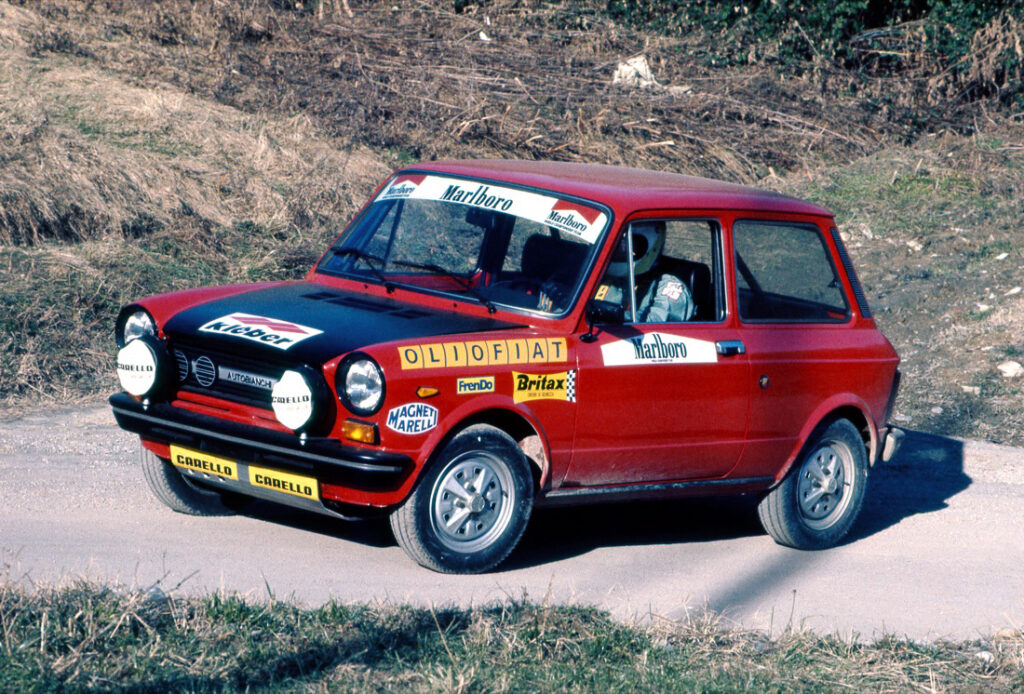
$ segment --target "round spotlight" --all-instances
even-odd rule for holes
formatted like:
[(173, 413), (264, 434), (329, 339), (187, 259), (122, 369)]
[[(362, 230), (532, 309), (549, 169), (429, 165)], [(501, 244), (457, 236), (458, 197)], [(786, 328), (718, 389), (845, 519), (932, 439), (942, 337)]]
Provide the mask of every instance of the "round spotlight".
[(312, 421), (314, 414), (314, 397), (312, 388), (304, 376), (297, 371), (289, 370), (284, 372), (280, 379), (274, 384), (271, 395), (272, 408), (279, 422), (290, 429), (297, 430)]
[(148, 339), (134, 339), (119, 350), (117, 357), (117, 371), (120, 382), (125, 391), (135, 396), (140, 397), (151, 395), (157, 388), (160, 361), (157, 350), (150, 343)]

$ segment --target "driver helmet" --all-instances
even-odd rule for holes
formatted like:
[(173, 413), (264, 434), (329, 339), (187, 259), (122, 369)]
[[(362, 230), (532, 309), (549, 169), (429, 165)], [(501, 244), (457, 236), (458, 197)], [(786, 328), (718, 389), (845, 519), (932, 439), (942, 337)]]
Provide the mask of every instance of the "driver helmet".
[[(665, 223), (660, 222), (643, 222), (631, 224), (633, 244), (634, 274), (640, 275), (650, 271), (663, 250), (665, 242)], [(627, 251), (627, 237), (623, 235), (609, 265), (607, 274), (612, 277), (621, 278), (628, 276)]]

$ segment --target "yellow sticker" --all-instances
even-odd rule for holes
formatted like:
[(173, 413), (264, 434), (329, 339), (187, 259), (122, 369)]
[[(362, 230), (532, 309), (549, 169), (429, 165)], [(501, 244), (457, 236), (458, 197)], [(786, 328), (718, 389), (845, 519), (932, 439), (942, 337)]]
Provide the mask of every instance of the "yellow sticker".
[(594, 297), (598, 300), (604, 300), (608, 293), (610, 289), (610, 285), (600, 285)]
[(527, 338), (523, 339), (494, 340), (437, 343), (399, 347), (398, 352), (402, 370), (438, 368), (485, 366), (496, 366), (510, 364), (565, 363), (568, 358), (565, 338)]
[(319, 501), (318, 484), (316, 479), (250, 465), (249, 470), (250, 482), (255, 486), (273, 490), (316, 501)]
[(513, 400), (517, 403), (536, 400), (555, 400), (571, 402), (576, 402), (576, 373), (574, 369), (569, 371), (545, 374), (533, 374), (513, 372)]
[(171, 462), (177, 466), (227, 479), (238, 480), (238, 467), (234, 461), (179, 447), (175, 445), (170, 445)]

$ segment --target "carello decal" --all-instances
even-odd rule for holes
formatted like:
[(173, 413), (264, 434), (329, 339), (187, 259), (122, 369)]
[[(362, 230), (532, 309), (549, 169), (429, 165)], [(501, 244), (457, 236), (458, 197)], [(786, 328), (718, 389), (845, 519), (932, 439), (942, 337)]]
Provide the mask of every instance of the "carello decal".
[(284, 350), (288, 349), (299, 342), (322, 333), (320, 330), (278, 319), (242, 313), (233, 313), (210, 321), (199, 328), (199, 332), (220, 334), (249, 340)]
[(386, 420), (386, 426), (393, 431), (403, 434), (420, 434), (431, 430), (436, 427), (438, 419), (438, 409), (426, 403), (410, 403), (393, 408), (389, 411)]
[(495, 391), (495, 376), (483, 376), (481, 377), (461, 378), (457, 379), (456, 386), (456, 394), (468, 394), (491, 393)]
[(256, 486), (312, 500), (319, 500), (318, 484), (316, 479), (250, 465), (249, 470), (250, 482)]
[(576, 402), (576, 373), (574, 369), (566, 372), (543, 374), (534, 374), (513, 372), (513, 400), (517, 403), (536, 400), (555, 400), (571, 402)]
[(717, 353), (713, 342), (662, 333), (647, 333), (602, 345), (601, 349), (604, 365), (611, 366), (660, 364), (713, 363), (717, 362)]
[(566, 340), (562, 338), (525, 338), (521, 339), (491, 340), (438, 343), (398, 347), (402, 370), (432, 368), (490, 366), (512, 364), (560, 363), (567, 362)]
[(171, 444), (170, 448), (171, 462), (176, 466), (232, 480), (238, 480), (237, 466), (233, 461), (181, 448)]

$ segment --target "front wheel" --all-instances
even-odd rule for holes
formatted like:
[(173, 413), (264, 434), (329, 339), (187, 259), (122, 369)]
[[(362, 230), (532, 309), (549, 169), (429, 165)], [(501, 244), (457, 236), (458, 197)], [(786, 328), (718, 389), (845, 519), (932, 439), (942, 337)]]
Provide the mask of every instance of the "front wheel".
[(837, 545), (849, 532), (862, 508), (867, 484), (868, 466), (865, 447), (858, 431), (849, 420), (836, 420), (812, 439), (803, 456), (797, 462), (780, 485), (768, 493), (758, 506), (758, 514), (764, 528), (778, 544), (805, 550), (825, 549)]
[[(199, 487), (186, 478), (168, 461), (157, 456), (144, 447), (140, 447), (140, 462), (144, 475), (151, 490), (159, 500), (174, 511), (190, 515), (206, 516), (217, 515), (232, 515), (241, 504), (225, 503), (225, 495), (216, 491)], [(238, 497), (231, 495), (232, 500)]]
[(520, 539), (526, 527), (533, 506), (533, 480), (528, 462), (516, 442), (504, 432), (488, 425), (473, 425), (455, 436), (444, 448), (427, 470), (406, 502), (391, 514), (390, 523), (397, 542), (410, 557), (425, 567), (444, 573), (480, 573), (495, 567), (509, 555)]

